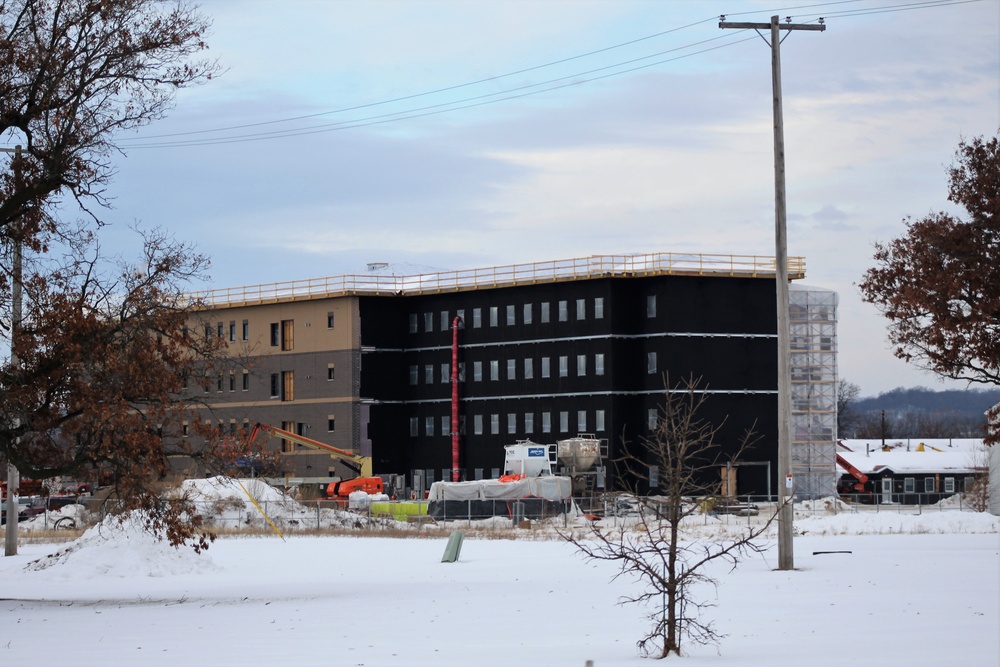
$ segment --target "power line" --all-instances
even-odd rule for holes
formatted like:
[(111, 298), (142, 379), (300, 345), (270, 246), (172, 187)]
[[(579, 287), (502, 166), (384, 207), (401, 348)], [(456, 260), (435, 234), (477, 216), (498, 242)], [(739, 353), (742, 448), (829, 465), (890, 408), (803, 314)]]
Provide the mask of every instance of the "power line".
[(922, 9), (926, 9), (981, 2), (985, 0), (923, 0), (925, 1), (905, 3), (897, 5), (889, 5), (880, 7), (862, 8), (851, 10), (835, 11), (824, 14), (824, 18), (843, 18), (875, 14), (892, 13)]
[[(627, 74), (744, 42), (749, 39), (737, 39), (721, 45), (632, 67), (627, 66), (722, 39), (718, 37), (695, 42), (663, 51), (567, 75), (503, 90), (394, 112), (317, 125), (227, 136), (172, 140), (178, 138), (220, 133), (305, 120), (403, 102), (471, 87), (579, 60), (694, 27), (717, 19), (712, 17), (681, 26), (572, 56), (490, 77), (380, 101), (316, 113), (265, 121), (201, 130), (135, 137), (119, 138), (122, 148), (138, 149), (203, 146), (275, 139), (351, 129), (425, 117), (523, 98)], [(871, 14), (916, 10), (979, 2), (983, 0), (923, 0), (893, 5), (825, 12), (822, 18), (846, 18)], [(800, 5), (770, 11), (782, 13), (796, 10), (834, 7), (859, 3), (863, 0), (841, 0), (834, 2)], [(726, 16), (736, 16), (761, 13), (757, 11), (733, 13)], [(163, 138), (168, 141), (150, 141)], [(816, 22), (818, 17), (806, 22)]]
[(491, 82), (573, 61), (635, 44), (702, 24), (714, 21), (716, 17), (710, 17), (699, 21), (606, 47), (517, 70), (472, 81), (390, 99), (338, 109), (267, 121), (196, 131), (155, 135), (149, 135), (147, 139), (172, 137), (226, 131), (301, 120), (375, 107), (455, 90)]
[[(614, 77), (735, 45), (757, 37), (732, 40), (728, 43), (614, 72), (583, 79), (579, 77), (615, 68), (690, 47), (686, 46), (581, 73), (493, 93), (402, 111), (316, 126), (227, 137), (132, 145), (127, 148), (155, 148), (226, 144), (289, 137), (370, 126), (403, 120), (430, 116), (512, 100)], [(694, 44), (705, 44), (722, 38), (712, 38)], [(545, 89), (518, 92), (547, 85)]]

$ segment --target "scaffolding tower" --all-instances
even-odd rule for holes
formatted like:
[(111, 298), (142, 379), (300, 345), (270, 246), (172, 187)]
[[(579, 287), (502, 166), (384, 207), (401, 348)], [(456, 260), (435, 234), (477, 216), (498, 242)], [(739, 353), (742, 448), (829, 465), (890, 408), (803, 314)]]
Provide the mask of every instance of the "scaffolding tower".
[(836, 495), (837, 390), (838, 386), (837, 351), (837, 319), (838, 295), (834, 291), (792, 284), (789, 294), (789, 317), (791, 352), (790, 365), (792, 396), (792, 440), (791, 445), (792, 471), (795, 481), (795, 495), (801, 499)]

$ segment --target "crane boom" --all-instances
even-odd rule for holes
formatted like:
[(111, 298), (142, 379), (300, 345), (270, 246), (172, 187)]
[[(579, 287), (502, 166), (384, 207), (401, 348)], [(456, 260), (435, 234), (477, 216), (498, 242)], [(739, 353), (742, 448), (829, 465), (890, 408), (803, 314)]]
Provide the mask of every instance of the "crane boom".
[(261, 423), (257, 423), (251, 432), (250, 439), (254, 439), (260, 431), (266, 432), (270, 435), (279, 437), (304, 446), (326, 452), (331, 456), (340, 460), (357, 473), (359, 477), (373, 477), (372, 459), (347, 450), (341, 449), (271, 425)]
[(867, 489), (865, 485), (869, 482), (869, 477), (854, 466), (845, 458), (839, 454), (836, 454), (836, 460), (837, 464), (856, 479), (858, 483), (851, 485), (854, 491), (863, 492)]

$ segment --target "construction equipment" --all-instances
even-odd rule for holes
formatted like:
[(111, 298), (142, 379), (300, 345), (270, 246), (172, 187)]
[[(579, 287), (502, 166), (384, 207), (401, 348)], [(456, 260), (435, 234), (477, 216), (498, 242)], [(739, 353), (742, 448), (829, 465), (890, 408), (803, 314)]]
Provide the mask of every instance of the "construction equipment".
[(358, 476), (354, 479), (330, 482), (325, 489), (328, 497), (341, 499), (347, 499), (353, 491), (363, 491), (368, 494), (383, 493), (384, 487), (382, 479), (373, 475), (372, 458), (350, 452), (268, 424), (256, 423), (250, 435), (250, 441), (254, 440), (261, 431), (280, 438), (314, 449), (322, 451), (339, 460)]
[(852, 465), (849, 461), (839, 454), (836, 454), (836, 463), (858, 481), (852, 483), (848, 480), (839, 482), (837, 488), (839, 494), (852, 493), (872, 494), (872, 490), (868, 476)]

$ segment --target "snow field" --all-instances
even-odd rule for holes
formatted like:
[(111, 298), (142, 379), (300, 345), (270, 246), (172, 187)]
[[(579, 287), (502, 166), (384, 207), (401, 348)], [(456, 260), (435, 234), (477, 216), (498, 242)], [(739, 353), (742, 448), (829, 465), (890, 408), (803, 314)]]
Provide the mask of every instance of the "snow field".
[[(613, 563), (584, 561), (570, 546), (556, 539), (466, 539), (458, 563), (440, 563), (448, 535), (418, 534), (411, 538), (293, 536), (281, 541), (276, 535), (221, 538), (203, 555), (165, 545), (131, 526), (103, 523), (69, 544), (23, 544), (18, 556), (0, 560), (1, 606), (8, 630), (0, 639), (0, 659), (10, 664), (137, 665), (263, 665), (304, 664), (421, 667), (539, 665), (596, 666), (651, 664), (635, 651), (656, 609), (617, 604), (622, 595), (637, 590), (638, 582), (618, 577)], [(796, 520), (795, 572), (777, 572), (775, 545), (732, 570), (720, 562), (711, 566), (719, 587), (703, 586), (695, 591), (696, 598), (714, 605), (704, 613), (725, 636), (717, 647), (688, 645), (684, 665), (760, 667), (780, 665), (949, 665), (993, 667), (1000, 663), (1000, 542), (997, 516), (936, 510), (918, 515), (878, 512), (842, 513)], [(686, 539), (721, 539), (739, 528), (739, 517), (705, 517), (687, 527)], [(216, 502), (235, 503), (229, 490), (218, 486)]]

